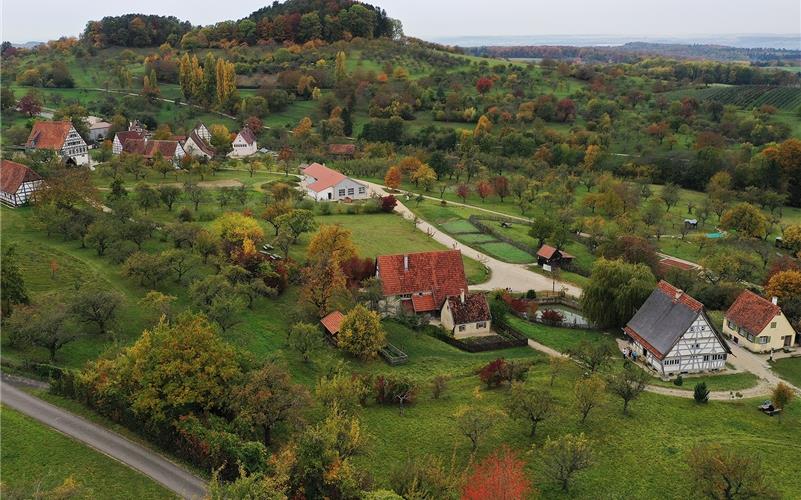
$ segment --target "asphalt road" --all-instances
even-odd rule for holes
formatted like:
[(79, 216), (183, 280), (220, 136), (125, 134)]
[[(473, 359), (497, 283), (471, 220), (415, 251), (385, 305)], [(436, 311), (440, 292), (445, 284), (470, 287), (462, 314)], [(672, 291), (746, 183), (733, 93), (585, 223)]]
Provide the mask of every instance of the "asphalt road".
[(0, 402), (8, 407), (18, 411), (119, 461), (153, 479), (184, 499), (203, 499), (206, 492), (206, 482), (152, 451), (100, 426), (24, 392), (3, 377), (0, 381)]

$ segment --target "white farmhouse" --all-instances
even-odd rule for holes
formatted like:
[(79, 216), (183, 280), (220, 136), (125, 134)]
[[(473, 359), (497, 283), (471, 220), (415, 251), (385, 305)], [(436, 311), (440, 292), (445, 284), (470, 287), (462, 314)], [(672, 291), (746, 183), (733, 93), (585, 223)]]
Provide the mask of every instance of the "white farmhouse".
[(183, 144), (183, 148), (187, 154), (193, 157), (211, 159), (215, 154), (215, 150), (206, 139), (201, 136), (198, 128), (195, 128)]
[(79, 134), (70, 121), (38, 121), (34, 123), (25, 148), (56, 151), (66, 164), (83, 165), (90, 163), (87, 144)]
[(656, 288), (623, 330), (631, 341), (633, 352), (662, 376), (717, 370), (724, 368), (730, 350), (724, 338), (713, 326), (706, 313), (703, 304), (665, 281), (660, 281)]
[(352, 179), (339, 172), (318, 163), (314, 163), (302, 169), (304, 177), (301, 183), (303, 188), (309, 196), (317, 201), (339, 201), (348, 200), (365, 199), (369, 197), (367, 186)]
[(247, 127), (245, 127), (239, 131), (232, 143), (232, 150), (228, 156), (236, 158), (240, 158), (249, 156), (257, 152), (258, 148), (255, 135), (251, 129)]
[(42, 177), (27, 166), (11, 161), (3, 159), (0, 163), (0, 200), (7, 204), (15, 207), (23, 205), (30, 199), (34, 192), (40, 188), (43, 182)]
[(88, 127), (89, 135), (88, 139), (92, 142), (100, 142), (106, 139), (112, 126), (112, 124), (103, 120), (104, 119), (94, 116), (87, 116), (86, 121)]

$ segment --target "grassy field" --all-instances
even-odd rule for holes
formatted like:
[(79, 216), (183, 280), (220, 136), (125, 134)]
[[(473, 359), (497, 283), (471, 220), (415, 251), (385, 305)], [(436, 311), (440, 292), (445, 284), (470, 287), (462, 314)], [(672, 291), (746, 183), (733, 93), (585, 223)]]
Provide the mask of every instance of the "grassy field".
[(601, 343), (608, 344), (609, 347), (617, 349), (614, 336), (593, 330), (574, 329), (553, 327), (542, 324), (530, 322), (513, 316), (508, 317), (509, 323), (529, 338), (554, 349), (561, 352), (566, 352), (579, 346), (582, 342)]
[(785, 358), (775, 361), (772, 366), (772, 369), (782, 377), (796, 386), (801, 386), (801, 358), (796, 357), (794, 358)]
[(682, 390), (693, 391), (696, 384), (704, 382), (710, 391), (736, 391), (750, 388), (756, 386), (760, 379), (755, 375), (749, 372), (741, 372), (728, 374), (693, 376), (683, 376), (683, 386), (677, 386), (671, 381), (665, 381), (658, 378), (654, 377), (650, 384)]
[(3, 406), (0, 415), (3, 431), (3, 438), (0, 453), (3, 466), (3, 485), (14, 490), (32, 492), (38, 484), (43, 489), (52, 489), (62, 484), (69, 476), (79, 484), (79, 493), (76, 498), (95, 499), (135, 498), (142, 499), (162, 499), (177, 498), (173, 494), (155, 482), (122, 464), (39, 423), (32, 419)]

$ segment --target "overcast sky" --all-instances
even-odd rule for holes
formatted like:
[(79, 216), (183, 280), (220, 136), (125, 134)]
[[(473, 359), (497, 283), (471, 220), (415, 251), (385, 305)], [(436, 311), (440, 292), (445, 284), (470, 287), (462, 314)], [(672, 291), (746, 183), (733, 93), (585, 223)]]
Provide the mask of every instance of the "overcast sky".
[[(796, 0), (482, 0), (375, 0), (369, 2), (385, 8), (390, 16), (401, 20), (408, 35), (429, 39), (465, 35), (587, 35), (591, 34), (652, 36), (722, 34), (788, 34), (801, 32), (801, 2)], [(133, 2), (113, 0), (38, 0), (0, 0), (2, 4), (2, 39), (17, 42), (54, 39), (62, 35), (78, 35), (88, 20), (135, 11), (150, 14), (174, 15), (197, 24), (210, 24), (217, 21), (242, 18), (272, 0), (237, 0), (231, 1), (209, 0), (140, 0)]]

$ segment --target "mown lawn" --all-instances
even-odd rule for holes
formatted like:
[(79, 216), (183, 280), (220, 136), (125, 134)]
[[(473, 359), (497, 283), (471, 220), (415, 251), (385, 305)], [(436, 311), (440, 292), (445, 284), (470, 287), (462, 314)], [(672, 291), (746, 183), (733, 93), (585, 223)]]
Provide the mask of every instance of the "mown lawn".
[(739, 373), (722, 374), (718, 375), (713, 374), (698, 376), (683, 376), (683, 385), (677, 386), (671, 381), (665, 381), (658, 378), (654, 377), (651, 384), (660, 386), (689, 391), (693, 391), (696, 384), (705, 383), (709, 391), (735, 391), (747, 389), (756, 386), (760, 379), (755, 375), (749, 372), (741, 372)]
[(93, 499), (116, 499), (120, 498), (161, 499), (177, 498), (172, 493), (157, 483), (124, 465), (7, 407), (2, 407), (0, 414), (3, 431), (3, 439), (0, 448), (0, 459), (3, 465), (3, 485), (13, 491), (25, 492), (25, 499), (38, 487), (47, 490), (57, 487), (70, 477), (79, 484), (79, 494), (74, 498)]
[(509, 323), (528, 337), (542, 344), (561, 352), (566, 352), (579, 346), (582, 342), (601, 343), (605, 343), (616, 350), (617, 348), (614, 336), (594, 330), (589, 330), (554, 327), (538, 323), (531, 322), (511, 315), (508, 318)]
[[(491, 431), (480, 441), (476, 461), (504, 444), (518, 452), (527, 465), (527, 475), (546, 498), (693, 498), (698, 494), (691, 482), (686, 456), (695, 444), (718, 443), (769, 463), (784, 462), (794, 463), (801, 458), (801, 447), (788, 438), (801, 423), (801, 404), (797, 401), (789, 407), (783, 422), (765, 416), (754, 410), (757, 401), (714, 402), (700, 406), (692, 400), (645, 393), (631, 405), (631, 417), (622, 416), (622, 401), (609, 395), (602, 406), (592, 411), (586, 423), (580, 424), (572, 393), (576, 384), (580, 383), (581, 369), (573, 364), (549, 386), (549, 371), (546, 363), (536, 363), (528, 374), (527, 385), (551, 390), (557, 401), (556, 410), (539, 426), (535, 439), (528, 438), (528, 426), (499, 414)], [(460, 406), (470, 405), (491, 410), (504, 410), (509, 399), (508, 388), (486, 389), (475, 375), (451, 376), (444, 398), (433, 400), (429, 384), (421, 387), (416, 402), (401, 415), (396, 407), (369, 406), (361, 414), (373, 439), (368, 454), (357, 459), (359, 464), (371, 471), (378, 486), (390, 487), (392, 474), (402, 467), (407, 456), (425, 459), (433, 454), (462, 471), (471, 459), (469, 440), (458, 431), (454, 414)], [(593, 460), (589, 469), (576, 475), (569, 492), (565, 493), (546, 475), (541, 452), (545, 438), (584, 432), (591, 441)], [(771, 483), (785, 499), (801, 496), (801, 486), (792, 468), (772, 468)]]
[(772, 364), (772, 369), (783, 378), (798, 387), (801, 387), (801, 358), (797, 357), (792, 358), (785, 358), (777, 360)]

